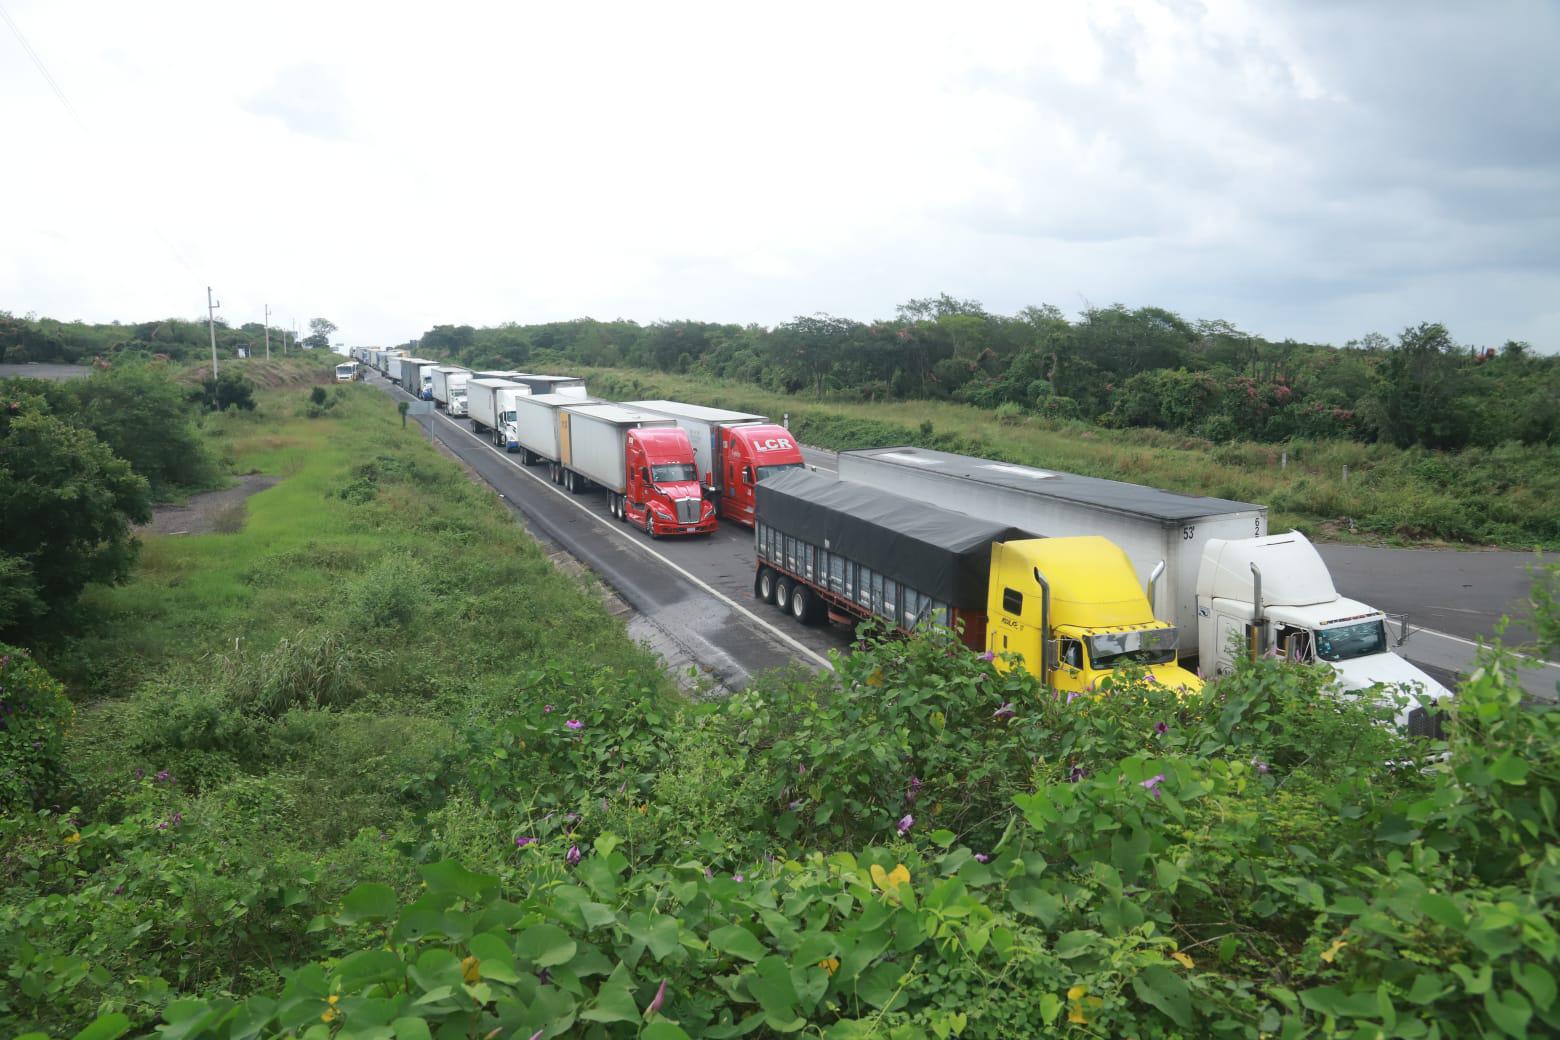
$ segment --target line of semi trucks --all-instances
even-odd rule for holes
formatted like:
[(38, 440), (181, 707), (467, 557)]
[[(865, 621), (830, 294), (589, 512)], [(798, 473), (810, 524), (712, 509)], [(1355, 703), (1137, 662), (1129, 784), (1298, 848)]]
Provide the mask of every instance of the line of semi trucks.
[(1331, 668), (1346, 695), (1386, 686), (1407, 696), (1397, 722), (1413, 735), (1439, 736), (1445, 688), (1395, 652), (1408, 635), (1408, 621), (1339, 594), (1316, 548), (1300, 533), (1268, 534), (1266, 506), (1171, 492), (1139, 485), (905, 446), (840, 452), (837, 479), (808, 468), (794, 437), (764, 416), (665, 400), (610, 402), (590, 396), (581, 378), (467, 369), (390, 350), (362, 349), (353, 358), (456, 417), (529, 466), (545, 465), (550, 478), (570, 493), (605, 489), (607, 513), (656, 537), (712, 533), (721, 518), (754, 529), (754, 595), (804, 624), (873, 622), (906, 633), (927, 625), (948, 626), (971, 650), (991, 652), (1001, 667), (1022, 666), (1057, 690), (1086, 691), (1128, 664), (1171, 687), (1199, 688), (1204, 674), (1225, 673), (1240, 655), (1270, 654)]

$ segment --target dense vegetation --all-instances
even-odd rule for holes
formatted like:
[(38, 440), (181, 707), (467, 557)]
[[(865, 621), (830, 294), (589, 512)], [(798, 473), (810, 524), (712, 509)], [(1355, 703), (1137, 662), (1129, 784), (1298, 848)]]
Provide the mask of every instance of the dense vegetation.
[[(160, 357), (180, 361), (197, 360), (210, 357), (211, 332), (206, 323), (175, 318), (134, 324), (69, 322), (31, 316), (19, 317), (0, 310), (0, 362), (11, 364), (38, 363), (88, 364)], [(235, 329), (219, 318), (214, 325), (219, 358), (235, 358), (242, 347), (252, 357), (265, 357), (265, 325), (249, 321)], [(328, 350), (330, 336), (338, 328), (323, 317), (310, 320), (311, 334), (297, 341), (296, 346)], [(283, 330), (273, 327), (270, 336), (272, 355), (283, 355)]]
[(834, 401), (955, 400), (1010, 416), (1082, 419), (1101, 426), (1155, 428), (1218, 441), (1338, 438), (1438, 449), (1553, 444), (1560, 429), (1560, 357), (1538, 355), (1524, 342), (1483, 349), (1460, 347), (1442, 325), (1426, 323), (1404, 330), (1394, 343), (1375, 333), (1341, 348), (1288, 341), (1274, 343), (1219, 321), (1189, 322), (1161, 308), (1089, 308), (1074, 322), (1053, 307), (1028, 308), (1014, 316), (990, 315), (978, 303), (943, 297), (903, 304), (895, 318), (864, 323), (826, 316), (801, 317), (771, 329), (686, 321), (651, 324), (589, 321), (492, 327), (436, 326), (416, 341), (417, 351), (489, 367), (551, 361), (731, 379), (775, 391)]
[(1557, 1029), (1560, 714), (1525, 710), (1504, 661), (1493, 657), (1459, 696), (1446, 745), (1412, 744), (1376, 723), (1382, 709), (1323, 695), (1324, 673), (1264, 659), (1189, 700), (1130, 677), (1096, 697), (1062, 700), (933, 634), (852, 654), (826, 675), (778, 675), (723, 703), (684, 702), (595, 600), (552, 569), (496, 502), (397, 421), (389, 401), (357, 386), (317, 420), (301, 390), (262, 393), (256, 412), (227, 411), (205, 422), (218, 456), (286, 479), (254, 498), (242, 532), (148, 541), (133, 583), (89, 594), (98, 628), (36, 654), (0, 649), (0, 683), (15, 722), (0, 734), (0, 760), (30, 779), (0, 820), (0, 1026), (64, 1036), (94, 1021), (93, 1038), (162, 1026), (167, 1037), (458, 1037), (1014, 1037), (1054, 1030), (1080, 1036), (1532, 1035)]

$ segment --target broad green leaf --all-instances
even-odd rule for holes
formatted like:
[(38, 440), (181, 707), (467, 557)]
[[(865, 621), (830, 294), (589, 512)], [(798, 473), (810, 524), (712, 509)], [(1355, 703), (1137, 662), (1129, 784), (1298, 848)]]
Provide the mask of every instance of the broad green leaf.
[(1100, 936), (1097, 932), (1090, 930), (1076, 930), (1065, 933), (1057, 939), (1053, 949), (1056, 956), (1063, 958), (1069, 958), (1077, 956), (1086, 951)]
[(342, 903), (342, 912), (335, 917), (339, 924), (351, 924), (363, 921), (383, 920), (395, 916), (399, 908), (399, 901), (390, 886), (379, 883), (364, 883), (356, 886), (346, 894)]
[(455, 861), (446, 860), (420, 867), (419, 872), (426, 883), (430, 892), (437, 894), (445, 893), (469, 900), (479, 899), (484, 893), (496, 891), (500, 883), (496, 876), (480, 874), (470, 871)]
[(408, 973), (416, 984), (426, 992), (447, 988), (456, 988), (463, 984), (461, 960), (448, 950), (440, 948), (432, 948), (423, 951), (416, 962), (408, 968)]
[(1506, 990), (1498, 993), (1492, 989), (1484, 995), (1484, 1006), (1491, 1019), (1503, 1032), (1512, 1037), (1528, 1037), (1527, 1027), (1532, 1015), (1531, 1005), (1523, 995), (1515, 990)]
[(432, 1040), (431, 1033), (426, 1021), (420, 1018), (404, 1017), (393, 1021), (392, 1026), (396, 1040)]
[[(1037, 919), (1048, 929), (1061, 914), (1062, 904), (1060, 898), (1036, 885), (1025, 882), (1019, 882), (1013, 886), (1009, 893), (1009, 901), (1015, 910)], [(1068, 956), (1058, 951), (1060, 956)]]
[(1554, 1004), (1557, 993), (1557, 986), (1553, 975), (1543, 966), (1537, 963), (1518, 963), (1511, 970), (1516, 981), (1530, 996), (1535, 1007), (1541, 1011), (1548, 1011)]
[(1191, 1017), (1190, 995), (1186, 983), (1178, 974), (1163, 966), (1153, 965), (1143, 969), (1132, 981), (1134, 991), (1141, 1000), (1161, 1011), (1183, 1029), (1190, 1027)]
[(128, 1016), (122, 1013), (114, 1013), (101, 1016), (73, 1036), (73, 1040), (115, 1040), (129, 1031), (131, 1026)]
[(792, 982), (789, 965), (779, 956), (769, 955), (759, 961), (751, 975), (747, 976), (746, 983), (749, 992), (769, 1016), (782, 1020), (788, 1020), (795, 1016), (798, 996)]
[(873, 1007), (892, 1010), (906, 1003), (907, 999), (900, 986), (900, 981), (904, 973), (904, 966), (893, 962), (886, 962), (877, 965), (862, 974), (856, 985), (856, 992), (859, 998)]
[(645, 942), (651, 953), (657, 960), (661, 960), (680, 949), (679, 926), (675, 918), (665, 915), (659, 915), (653, 921), (645, 936)]
[(1490, 775), (1497, 780), (1510, 785), (1524, 785), (1530, 770), (1528, 763), (1510, 752), (1506, 753), (1492, 763), (1489, 768)]
[(751, 932), (738, 925), (730, 925), (711, 932), (708, 937), (711, 945), (721, 952), (746, 960), (756, 962), (762, 959), (768, 951)]
[(648, 1024), (640, 1035), (640, 1040), (690, 1040), (689, 1035), (676, 1024), (668, 1021), (657, 1021)]
[(628, 987), (608, 982), (601, 988), (593, 1005), (580, 1013), (579, 1017), (584, 1020), (606, 1023), (619, 1022), (633, 1022), (639, 1019), (640, 1011)]
[(1428, 917), (1447, 928), (1461, 933), (1466, 927), (1466, 918), (1458, 906), (1450, 897), (1439, 893), (1427, 892), (1419, 898), (1419, 908)]
[(369, 949), (357, 952), (343, 959), (337, 966), (336, 971), (343, 991), (349, 993), (359, 991), (373, 984), (400, 979), (405, 975), (405, 968), (400, 958), (388, 950)]
[(540, 967), (549, 967), (566, 963), (574, 956), (578, 945), (567, 933), (557, 926), (545, 923), (532, 926), (522, 933), (517, 944), (518, 952)]

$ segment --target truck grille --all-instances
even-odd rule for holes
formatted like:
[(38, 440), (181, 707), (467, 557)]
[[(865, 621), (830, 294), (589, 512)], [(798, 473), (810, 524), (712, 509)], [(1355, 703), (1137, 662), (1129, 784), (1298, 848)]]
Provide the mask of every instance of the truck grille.
[(700, 518), (702, 499), (696, 498), (683, 498), (675, 500), (676, 513), (679, 524), (697, 524)]
[(1411, 737), (1420, 737), (1438, 740), (1445, 740), (1444, 721), (1444, 714), (1438, 711), (1430, 711), (1421, 707), (1412, 710), (1408, 717), (1408, 732)]

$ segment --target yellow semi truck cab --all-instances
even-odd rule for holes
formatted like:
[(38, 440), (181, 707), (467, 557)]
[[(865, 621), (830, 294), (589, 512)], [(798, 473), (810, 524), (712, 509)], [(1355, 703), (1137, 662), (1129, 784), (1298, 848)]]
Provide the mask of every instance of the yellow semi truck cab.
[(1085, 536), (1020, 540), (993, 544), (988, 591), (987, 646), (1002, 669), (1019, 664), (1057, 690), (1087, 692), (1117, 669), (1130, 665), (1145, 668), (1160, 683), (1192, 692), (1200, 690), (1203, 681), (1178, 665), (1178, 632), (1171, 624), (1153, 618), (1150, 593), (1138, 586), (1135, 571), (1124, 550), (1102, 536)]

